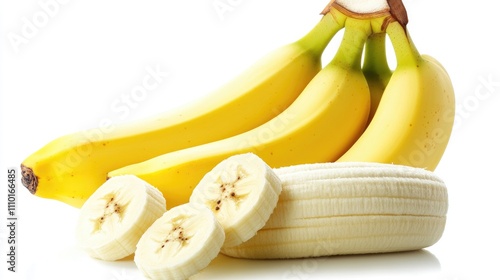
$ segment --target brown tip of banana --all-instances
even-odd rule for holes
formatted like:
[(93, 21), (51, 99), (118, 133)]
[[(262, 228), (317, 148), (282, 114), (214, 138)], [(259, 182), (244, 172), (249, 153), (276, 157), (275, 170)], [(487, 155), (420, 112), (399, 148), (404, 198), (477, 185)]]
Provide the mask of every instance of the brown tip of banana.
[(37, 190), (38, 184), (38, 178), (33, 171), (32, 168), (26, 166), (22, 164), (21, 165), (21, 171), (22, 177), (21, 181), (24, 186), (29, 190), (31, 194), (35, 194)]

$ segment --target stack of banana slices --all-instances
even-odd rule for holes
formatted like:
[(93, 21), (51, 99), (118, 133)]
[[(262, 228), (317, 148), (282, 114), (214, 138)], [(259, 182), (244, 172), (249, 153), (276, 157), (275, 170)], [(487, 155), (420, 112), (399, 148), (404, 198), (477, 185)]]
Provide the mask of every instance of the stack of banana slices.
[(220, 253), (237, 258), (270, 259), (300, 258), (346, 254), (363, 254), (415, 250), (431, 246), (439, 240), (444, 230), (447, 210), (447, 190), (444, 182), (432, 172), (418, 168), (392, 164), (345, 162), (303, 164), (273, 169), (254, 153), (245, 153), (232, 156), (222, 161), (206, 174), (193, 191), (188, 203), (166, 210), (166, 201), (157, 189), (132, 174), (109, 178), (83, 205), (77, 230), (78, 242), (93, 257), (105, 260), (116, 260), (133, 254), (136, 265), (146, 277), (153, 279), (185, 279), (205, 268)]

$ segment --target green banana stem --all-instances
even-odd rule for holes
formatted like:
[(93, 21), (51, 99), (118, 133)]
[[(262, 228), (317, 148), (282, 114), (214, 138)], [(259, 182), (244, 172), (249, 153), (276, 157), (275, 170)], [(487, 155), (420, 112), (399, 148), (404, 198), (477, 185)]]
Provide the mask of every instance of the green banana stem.
[(378, 108), (380, 101), (392, 75), (392, 72), (387, 62), (386, 51), (386, 35), (385, 31), (380, 33), (374, 33), (368, 37), (365, 47), (365, 55), (362, 70), (370, 88), (370, 97), (371, 107), (368, 121), (371, 122)]
[(408, 66), (412, 67), (417, 66), (421, 58), (421, 56), (415, 45), (411, 39), (408, 32), (406, 28), (401, 25), (398, 21), (392, 21), (387, 27), (386, 31), (388, 35), (391, 40), (395, 53), (397, 61), (397, 67), (403, 67)]
[(313, 29), (300, 39), (296, 42), (317, 55), (321, 55), (331, 40), (337, 32), (343, 28), (343, 23), (339, 21), (330, 13), (323, 16)]
[(350, 69), (357, 69), (361, 70), (361, 60), (364, 46), (367, 39), (372, 33), (371, 24), (369, 20), (360, 20), (351, 18), (347, 18), (345, 24), (345, 31), (339, 48), (332, 61), (332, 63), (343, 66)]
[(370, 75), (377, 77), (386, 87), (388, 83), (392, 72), (389, 66), (387, 61), (386, 50), (386, 33), (374, 33), (368, 37), (365, 46), (365, 54), (362, 68), (364, 73)]

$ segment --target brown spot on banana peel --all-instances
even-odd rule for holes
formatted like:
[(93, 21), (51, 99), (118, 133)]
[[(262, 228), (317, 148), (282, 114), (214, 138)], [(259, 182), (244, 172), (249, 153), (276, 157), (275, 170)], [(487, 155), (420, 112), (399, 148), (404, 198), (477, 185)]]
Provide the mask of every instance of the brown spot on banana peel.
[(38, 184), (38, 178), (31, 168), (26, 166), (23, 164), (21, 164), (21, 174), (22, 176), (21, 181), (24, 186), (29, 190), (31, 194), (35, 194), (37, 190)]

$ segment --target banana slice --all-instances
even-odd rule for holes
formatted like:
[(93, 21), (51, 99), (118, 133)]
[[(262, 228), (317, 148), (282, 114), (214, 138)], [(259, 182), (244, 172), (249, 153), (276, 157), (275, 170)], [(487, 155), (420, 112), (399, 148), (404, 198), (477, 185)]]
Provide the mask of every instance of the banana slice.
[(224, 247), (238, 245), (254, 236), (258, 230), (264, 226), (277, 204), (282, 189), (280, 180), (271, 168), (259, 157), (251, 153), (247, 153), (229, 157), (221, 162), (205, 175), (194, 190), (190, 198), (190, 202), (203, 204), (213, 211), (218, 220), (224, 228), (226, 237)]
[(209, 264), (218, 254), (224, 241), (224, 231), (211, 210), (202, 205), (192, 203), (188, 203), (173, 208), (168, 211), (154, 223), (144, 234), (137, 245), (134, 260), (137, 266), (146, 277), (153, 279), (186, 279), (195, 274)]
[(95, 258), (109, 261), (121, 259), (134, 253), (137, 243), (142, 235), (154, 221), (166, 211), (166, 202), (161, 192), (146, 182), (133, 175), (123, 175), (111, 178), (99, 187), (82, 206), (76, 230), (76, 237), (79, 244), (89, 255)]

